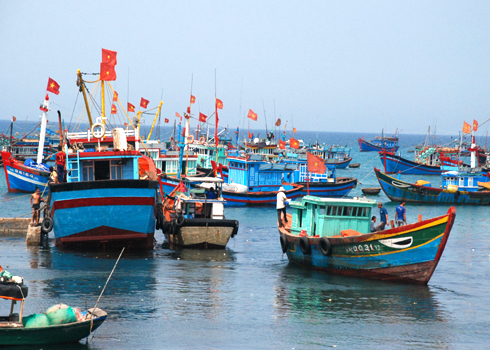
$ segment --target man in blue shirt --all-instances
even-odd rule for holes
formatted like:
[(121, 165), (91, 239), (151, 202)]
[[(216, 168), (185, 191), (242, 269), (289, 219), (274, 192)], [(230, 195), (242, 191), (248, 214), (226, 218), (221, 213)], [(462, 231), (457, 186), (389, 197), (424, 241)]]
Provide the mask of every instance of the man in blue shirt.
[(402, 226), (407, 224), (406, 219), (406, 208), (404, 207), (405, 203), (403, 200), (396, 208), (396, 217), (397, 227)]
[(384, 207), (383, 209), (383, 204), (380, 202), (377, 203), (378, 207), (380, 210), (380, 222), (376, 228), (376, 231), (380, 231), (384, 230), (386, 225), (390, 226), (389, 225), (388, 218), (388, 213), (386, 209)]

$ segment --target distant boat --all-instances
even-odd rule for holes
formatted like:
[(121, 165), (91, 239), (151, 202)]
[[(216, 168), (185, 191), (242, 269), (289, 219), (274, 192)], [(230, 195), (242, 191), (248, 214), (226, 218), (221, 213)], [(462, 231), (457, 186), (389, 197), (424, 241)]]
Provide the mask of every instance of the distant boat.
[(370, 232), (371, 216), (377, 201), (363, 198), (353, 199), (336, 199), (307, 196), (298, 201), (290, 202), (289, 226), (279, 228), (280, 240), (282, 250), (287, 256), (290, 262), (312, 270), (318, 270), (341, 275), (415, 284), (427, 284), (434, 272), (442, 255), (456, 216), (454, 207), (449, 208), (448, 214), (407, 225), (376, 232)]
[(360, 152), (381, 151), (384, 149), (388, 152), (396, 152), (399, 148), (398, 142), (399, 140), (397, 134), (392, 137), (385, 137), (383, 131), (381, 137), (378, 136), (374, 139), (370, 141), (366, 141), (363, 137), (358, 139), (359, 147)]

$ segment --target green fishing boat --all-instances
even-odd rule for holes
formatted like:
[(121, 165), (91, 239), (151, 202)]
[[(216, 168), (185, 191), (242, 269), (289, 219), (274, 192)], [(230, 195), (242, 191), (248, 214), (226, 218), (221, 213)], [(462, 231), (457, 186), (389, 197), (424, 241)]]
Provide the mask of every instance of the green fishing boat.
[[(98, 308), (79, 313), (75, 322), (53, 325), (47, 325), (38, 327), (34, 327), (29, 324), (29, 320), (38, 315), (23, 317), (24, 306), (25, 300), (28, 294), (28, 287), (22, 283), (4, 282), (0, 282), (0, 299), (8, 300), (12, 302), (9, 316), (0, 316), (0, 346), (27, 345), (35, 345), (77, 342), (82, 339), (88, 336), (93, 332), (103, 323), (107, 316), (106, 312)], [(20, 302), (20, 309), (19, 313), (14, 313), (14, 309), (17, 302)], [(47, 318), (44, 314), (39, 314), (42, 315)]]

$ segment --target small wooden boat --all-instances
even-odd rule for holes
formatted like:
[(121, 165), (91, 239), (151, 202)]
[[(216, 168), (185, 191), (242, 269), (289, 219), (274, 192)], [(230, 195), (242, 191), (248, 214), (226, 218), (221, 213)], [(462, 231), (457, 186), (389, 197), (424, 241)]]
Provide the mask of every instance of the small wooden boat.
[[(83, 320), (69, 323), (36, 327), (30, 327), (25, 324), (27, 317), (23, 318), (24, 303), (28, 293), (28, 287), (23, 284), (13, 283), (0, 283), (0, 299), (12, 300), (11, 313), (7, 316), (0, 317), (0, 346), (25, 345), (35, 345), (76, 342), (88, 336), (93, 332), (104, 322), (107, 317), (107, 313), (99, 308), (91, 309), (84, 313)], [(21, 302), (20, 313), (13, 313), (14, 306), (17, 301)]]
[(225, 201), (221, 194), (222, 179), (205, 177), (206, 178), (185, 177), (185, 190), (179, 184), (165, 199), (163, 205), (163, 213), (164, 217), (162, 226), (162, 230), (168, 242), (175, 245), (190, 248), (221, 249), (225, 248), (230, 238), (234, 238), (238, 231), (239, 224), (237, 220), (226, 219), (224, 213), (224, 207)]
[(353, 163), (349, 165), (349, 168), (359, 168), (361, 164), (359, 163)]
[(380, 187), (374, 187), (372, 188), (362, 188), (362, 192), (365, 194), (374, 195), (376, 195), (380, 193), (381, 189)]
[(434, 272), (443, 252), (456, 216), (454, 207), (450, 207), (445, 215), (399, 227), (377, 232), (370, 232), (371, 215), (377, 201), (365, 198), (345, 199), (335, 199), (306, 196), (300, 201), (291, 202), (292, 214), (287, 223), (291, 226), (279, 227), (281, 247), (291, 263), (295, 263), (304, 267), (342, 275), (416, 284), (427, 284)]

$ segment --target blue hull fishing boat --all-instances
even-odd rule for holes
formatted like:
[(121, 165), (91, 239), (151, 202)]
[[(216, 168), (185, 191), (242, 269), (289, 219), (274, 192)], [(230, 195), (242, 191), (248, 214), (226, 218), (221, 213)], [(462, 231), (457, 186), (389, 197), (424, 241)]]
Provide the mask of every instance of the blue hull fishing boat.
[(377, 151), (378, 152), (384, 149), (388, 152), (396, 152), (399, 148), (398, 142), (398, 138), (396, 134), (392, 137), (385, 137), (382, 131), (382, 136), (369, 141), (364, 140), (364, 138), (359, 138), (358, 140), (360, 153), (361, 152)]
[(427, 165), (408, 160), (400, 156), (386, 152), (382, 151), (379, 154), (381, 162), (385, 169), (385, 174), (393, 174), (401, 172), (402, 174), (423, 175), (441, 175), (442, 171), (441, 166), (437, 165)]
[(442, 188), (430, 187), (430, 183), (425, 182), (419, 183), (411, 183), (405, 182), (387, 175), (375, 168), (375, 172), (382, 189), (389, 198), (393, 201), (400, 201), (424, 203), (451, 204), (468, 204), (483, 205), (490, 204), (490, 190), (484, 188), (477, 183), (488, 183), (488, 175), (486, 176), (480, 172), (463, 171), (443, 173), (443, 184)]
[(298, 167), (293, 164), (287, 164), (271, 163), (263, 160), (263, 156), (258, 154), (252, 154), (246, 158), (229, 156), (229, 181), (226, 187), (223, 187), (222, 196), (226, 201), (226, 205), (271, 205), (276, 204), (278, 191), (281, 186), (284, 187), (286, 196), (290, 199), (296, 198), (302, 195), (303, 185), (285, 183), (282, 181)]
[(427, 284), (435, 270), (443, 252), (455, 219), (455, 210), (452, 206), (445, 215), (411, 224), (378, 232), (370, 232), (370, 223), (372, 211), (376, 205), (376, 201), (363, 198), (359, 199), (324, 199), (312, 196), (304, 196), (301, 201), (295, 201), (290, 204), (292, 215), (288, 213), (290, 226), (279, 227), (280, 240), (283, 253), (286, 253), (290, 262), (307, 268), (342, 275), (416, 284)]

